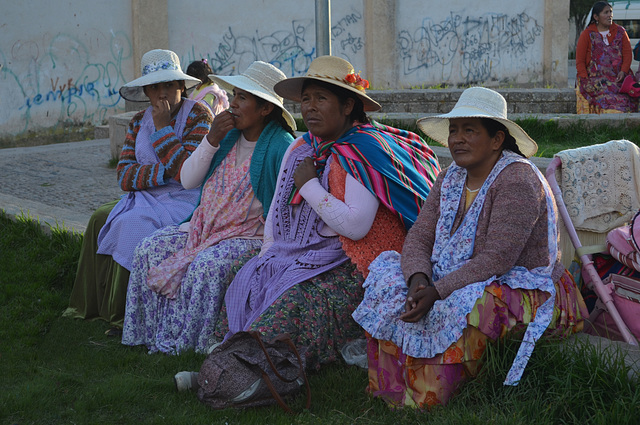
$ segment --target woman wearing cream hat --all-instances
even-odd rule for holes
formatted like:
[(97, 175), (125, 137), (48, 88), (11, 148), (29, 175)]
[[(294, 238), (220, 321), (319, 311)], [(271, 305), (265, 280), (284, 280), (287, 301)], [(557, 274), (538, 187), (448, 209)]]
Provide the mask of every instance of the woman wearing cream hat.
[[(276, 93), (288, 99), (300, 102), (303, 119), (309, 131), (293, 143), (285, 155), (278, 179), (278, 185), (265, 227), (265, 242), (259, 256), (249, 260), (236, 275), (225, 296), (229, 334), (248, 329), (256, 329), (268, 338), (280, 333), (289, 333), (297, 346), (306, 352), (307, 367), (314, 369), (337, 358), (343, 344), (362, 335), (362, 331), (349, 316), (363, 295), (361, 286), (369, 262), (385, 249), (400, 249), (407, 229), (411, 227), (423, 200), (428, 194), (439, 168), (436, 158), (425, 142), (415, 134), (370, 122), (365, 112), (378, 110), (381, 106), (366, 94), (367, 81), (354, 72), (350, 63), (338, 57), (322, 56), (313, 61), (305, 76), (285, 79), (274, 86)], [(225, 322), (215, 334), (221, 339), (225, 335), (227, 327)]]
[(99, 207), (90, 219), (84, 238), (75, 282), (66, 316), (87, 319), (100, 318), (115, 326), (107, 332), (118, 334), (123, 322), (126, 290), (135, 246), (144, 238), (159, 228), (184, 220), (192, 212), (198, 197), (197, 189), (186, 190), (181, 183), (181, 168), (209, 130), (212, 123), (212, 115), (207, 107), (186, 98), (186, 90), (200, 81), (182, 72), (178, 56), (173, 51), (156, 49), (144, 54), (141, 61), (141, 76), (120, 88), (121, 97), (131, 101), (149, 101), (151, 105), (134, 116), (129, 125), (117, 168), (118, 183), (126, 194), (121, 199)]
[(371, 264), (364, 300), (354, 313), (354, 319), (368, 332), (369, 392), (396, 406), (428, 407), (445, 403), (460, 385), (477, 374), (480, 360), (487, 343), (501, 337), (514, 327), (526, 325), (525, 340), (505, 381), (508, 386), (518, 383), (535, 342), (546, 329), (563, 336), (581, 330), (587, 310), (571, 276), (560, 263), (555, 200), (543, 175), (528, 158), (536, 153), (537, 145), (518, 125), (507, 118), (507, 103), (499, 93), (482, 87), (472, 87), (464, 91), (450, 113), (418, 120), (418, 126), (431, 138), (449, 148), (454, 162), (438, 178), (404, 244), (402, 254), (385, 252)]
[(200, 187), (200, 199), (190, 219), (182, 224), (165, 227), (143, 240), (136, 250), (128, 290), (122, 342), (128, 345), (146, 345), (150, 352), (178, 354), (189, 349), (204, 353), (209, 346), (226, 289), (232, 277), (231, 270), (240, 257), (257, 253), (262, 244), (264, 220), (270, 207), (282, 158), (293, 139), (295, 121), (273, 88), (276, 83), (285, 79), (284, 73), (268, 63), (256, 61), (240, 75), (228, 76), (209, 75), (211, 79), (233, 96), (229, 110), (217, 115), (209, 132), (191, 157), (184, 164), (181, 176), (183, 185), (188, 188)]

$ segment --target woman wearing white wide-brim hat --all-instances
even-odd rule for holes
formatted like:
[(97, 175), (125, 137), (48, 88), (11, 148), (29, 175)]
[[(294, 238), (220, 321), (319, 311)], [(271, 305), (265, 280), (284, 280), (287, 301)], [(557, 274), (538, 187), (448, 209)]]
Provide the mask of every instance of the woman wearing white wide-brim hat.
[(120, 88), (121, 97), (131, 101), (149, 101), (151, 105), (138, 113), (130, 121), (117, 168), (118, 184), (127, 194), (118, 200), (99, 207), (90, 219), (84, 239), (75, 282), (66, 316), (91, 319), (100, 318), (114, 326), (108, 332), (118, 335), (123, 322), (125, 307), (125, 296), (134, 249), (142, 239), (162, 227), (184, 220), (194, 210), (198, 197), (197, 189), (186, 190), (181, 183), (181, 171), (184, 164), (210, 129), (213, 117), (207, 107), (186, 98), (185, 90), (200, 81), (182, 72), (178, 56), (173, 51), (157, 49), (144, 54), (141, 61), (141, 76)]
[(242, 257), (261, 248), (264, 230), (264, 220), (271, 204), (282, 158), (293, 138), (295, 121), (273, 89), (274, 85), (285, 78), (284, 73), (268, 63), (256, 61), (239, 76), (210, 76), (215, 82), (233, 96), (228, 109), (216, 115), (210, 130), (192, 156), (184, 164), (181, 175), (183, 185), (188, 188), (200, 186), (200, 199), (190, 219), (183, 224), (165, 227), (142, 241), (136, 250), (128, 290), (122, 342), (128, 345), (146, 345), (150, 352), (177, 354), (186, 350), (204, 351), (208, 348), (232, 272), (232, 266)]
[(558, 249), (557, 217), (554, 197), (544, 177), (528, 157), (536, 153), (537, 145), (517, 124), (508, 119), (506, 100), (497, 92), (480, 86), (464, 90), (451, 113), (419, 119), (417, 124), (426, 135), (449, 148), (454, 162), (440, 174), (402, 248), (402, 254), (386, 252), (371, 264), (364, 300), (354, 313), (355, 320), (368, 332), (369, 382), (368, 391), (395, 406), (429, 407), (446, 403), (460, 385), (477, 374), (481, 357), (487, 344), (517, 327), (526, 327), (525, 340), (531, 342), (522, 346), (504, 383), (517, 385), (535, 342), (545, 330), (563, 335), (581, 330), (588, 310), (571, 276), (561, 264)]

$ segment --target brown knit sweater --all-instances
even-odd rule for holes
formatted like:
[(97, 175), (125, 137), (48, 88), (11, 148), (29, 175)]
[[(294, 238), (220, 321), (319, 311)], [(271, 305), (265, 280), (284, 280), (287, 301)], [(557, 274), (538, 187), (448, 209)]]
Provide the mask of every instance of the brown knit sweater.
[[(473, 254), (470, 260), (464, 266), (433, 283), (442, 299), (456, 290), (472, 283), (486, 280), (494, 275), (501, 276), (515, 266), (522, 266), (528, 269), (547, 265), (548, 258), (546, 201), (542, 185), (529, 165), (520, 163), (514, 163), (507, 166), (498, 176), (489, 190), (479, 217)], [(432, 265), (430, 259), (434, 242), (436, 225), (439, 216), (441, 187), (446, 171), (439, 175), (414, 225), (410, 230), (404, 243), (401, 263), (404, 276), (407, 281), (415, 273), (422, 272), (432, 278)], [(453, 232), (459, 227), (464, 216), (465, 194), (461, 199), (453, 226)], [(554, 283), (563, 275), (564, 269), (558, 257), (552, 276)]]
[(160, 163), (145, 165), (138, 163), (135, 154), (136, 139), (145, 110), (139, 112), (130, 121), (117, 168), (118, 183), (123, 191), (132, 191), (148, 189), (154, 187), (164, 185), (168, 179), (174, 179), (180, 183), (180, 171), (183, 163), (195, 150), (204, 137), (209, 132), (213, 119), (209, 108), (200, 103), (196, 102), (189, 113), (180, 140), (173, 130), (175, 123), (175, 116), (171, 121), (170, 125), (152, 134), (153, 146), (160, 160)]

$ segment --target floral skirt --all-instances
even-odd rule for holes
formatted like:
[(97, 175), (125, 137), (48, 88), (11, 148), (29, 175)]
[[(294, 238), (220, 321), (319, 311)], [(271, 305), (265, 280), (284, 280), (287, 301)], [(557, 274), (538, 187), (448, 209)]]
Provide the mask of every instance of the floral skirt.
[(150, 268), (158, 265), (164, 260), (185, 247), (188, 233), (178, 231), (179, 227), (174, 225), (163, 228), (143, 240), (135, 250), (132, 270), (127, 293), (122, 343), (126, 345), (146, 345), (150, 353), (157, 352), (176, 354), (189, 350), (206, 353), (211, 344), (214, 330), (227, 288), (234, 276), (233, 268), (241, 257), (247, 260), (257, 253), (262, 243), (262, 240), (234, 238), (224, 240), (198, 253), (193, 262), (187, 268), (175, 298), (170, 299), (151, 290), (147, 284), (147, 276)]
[[(514, 289), (494, 282), (487, 287), (467, 318), (468, 325), (462, 336), (443, 353), (431, 358), (417, 358), (405, 355), (399, 347), (388, 341), (380, 341), (367, 334), (368, 343), (367, 350), (369, 366), (369, 384), (366, 390), (376, 397), (380, 397), (393, 406), (429, 407), (447, 403), (454, 392), (466, 381), (476, 375), (481, 365), (480, 361), (488, 343), (504, 337), (510, 330), (524, 328), (535, 316), (537, 308), (547, 300), (548, 294), (538, 290)], [(583, 320), (588, 314), (583, 300), (570, 274), (566, 271), (556, 284), (556, 294), (553, 318), (545, 334), (565, 336), (582, 330)]]
[(636, 112), (638, 107), (636, 102), (628, 96), (623, 94), (616, 95), (619, 97), (623, 97), (623, 101), (619, 103), (623, 106), (619, 107), (603, 106), (594, 102), (593, 104), (588, 101), (581, 92), (579, 87), (576, 87), (576, 114), (606, 114), (613, 113)]
[[(298, 350), (306, 356), (306, 365), (308, 369), (318, 369), (320, 365), (337, 360), (342, 346), (351, 340), (364, 337), (364, 332), (351, 316), (355, 308), (361, 301), (364, 293), (362, 286), (364, 278), (352, 262), (348, 261), (335, 268), (289, 289), (252, 324), (250, 329), (258, 331), (268, 339), (282, 333), (289, 333)], [(225, 305), (220, 316), (220, 322), (214, 335), (221, 341), (229, 330)]]

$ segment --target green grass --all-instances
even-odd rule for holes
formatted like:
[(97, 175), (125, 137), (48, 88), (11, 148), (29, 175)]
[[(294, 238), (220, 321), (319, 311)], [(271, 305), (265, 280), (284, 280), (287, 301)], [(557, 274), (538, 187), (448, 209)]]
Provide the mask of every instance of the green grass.
[[(504, 387), (502, 382), (518, 347), (517, 338), (489, 346), (481, 375), (463, 388), (448, 406), (424, 412), (408, 409), (392, 410), (379, 400), (370, 399), (364, 391), (367, 381), (366, 371), (340, 363), (323, 367), (320, 372), (310, 374), (312, 408), (292, 417), (276, 407), (215, 411), (201, 404), (193, 393), (175, 393), (172, 377), (179, 370), (198, 370), (205, 356), (193, 353), (178, 356), (148, 355), (144, 348), (122, 346), (118, 340), (104, 335), (109, 325), (99, 321), (85, 321), (62, 318), (61, 313), (66, 308), (74, 277), (82, 236), (54, 228), (49, 236), (26, 216), (13, 221), (0, 211), (0, 392), (0, 424), (156, 424), (367, 424), (637, 424), (640, 416), (640, 390), (636, 382), (629, 381), (624, 363), (614, 358), (607, 365), (589, 345), (574, 352), (567, 352), (558, 341), (546, 340), (539, 342), (519, 387)], [(292, 400), (294, 409), (302, 411), (303, 398)]]

